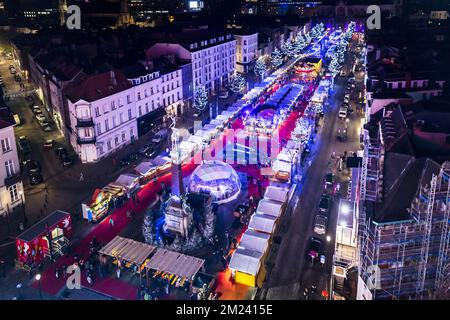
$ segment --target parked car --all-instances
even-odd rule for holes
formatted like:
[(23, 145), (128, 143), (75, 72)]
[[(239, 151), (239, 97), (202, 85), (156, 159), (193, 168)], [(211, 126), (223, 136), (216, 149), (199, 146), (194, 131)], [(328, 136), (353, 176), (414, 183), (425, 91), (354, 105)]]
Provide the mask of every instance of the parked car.
[(120, 159), (119, 164), (119, 166), (124, 167), (129, 165), (133, 161), (137, 159), (137, 154), (135, 153), (131, 153)]
[(341, 107), (339, 111), (339, 115), (338, 115), (341, 120), (345, 119), (347, 116), (347, 108), (345, 107)]
[(321, 212), (328, 213), (328, 212), (330, 208), (330, 202), (331, 200), (329, 196), (325, 194), (323, 194), (320, 199), (319, 204), (319, 211)]
[(60, 160), (64, 167), (68, 167), (72, 165), (73, 163), (73, 161), (68, 154), (69, 153), (63, 153), (61, 157), (60, 156)]
[(138, 152), (139, 154), (144, 156), (146, 152), (150, 149), (150, 145), (146, 144), (144, 145), (138, 149)]
[(38, 115), (37, 113), (36, 118), (41, 125), (42, 127), (42, 122), (45, 121), (46, 121), (46, 117), (41, 113), (39, 114)]
[(39, 184), (43, 182), (43, 177), (41, 173), (39, 172), (31, 174), (29, 178), (30, 182), (31, 185), (35, 185)]
[(145, 158), (146, 157), (151, 159), (157, 156), (159, 152), (159, 148), (156, 146), (150, 146), (150, 147), (145, 154)]
[(322, 240), (318, 238), (314, 237), (311, 237), (309, 243), (308, 248), (306, 254), (313, 259), (318, 257), (322, 249)]
[(55, 143), (56, 142), (52, 139), (50, 140), (46, 140), (43, 145), (44, 150), (47, 150), (52, 149)]
[(28, 174), (32, 174), (41, 172), (41, 167), (40, 162), (32, 160), (34, 161), (30, 161), (27, 165), (28, 170)]
[(20, 135), (18, 145), (19, 143), (19, 149), (23, 152), (30, 151), (31, 153), (31, 145), (29, 139), (25, 136), (21, 136)]
[(152, 139), (152, 142), (158, 144), (165, 140), (168, 136), (168, 130), (166, 129), (162, 129), (155, 134)]
[(327, 229), (327, 225), (328, 219), (326, 216), (322, 215), (316, 215), (314, 225), (314, 232), (320, 235), (322, 235), (326, 233)]
[(60, 157), (64, 154), (68, 154), (68, 153), (67, 149), (63, 146), (58, 146), (60, 147), (55, 148), (55, 154), (59, 157)]
[(44, 120), (40, 120), (39, 123), (42, 128), (47, 127), (49, 126), (49, 122), (47, 121), (45, 117), (44, 116)]

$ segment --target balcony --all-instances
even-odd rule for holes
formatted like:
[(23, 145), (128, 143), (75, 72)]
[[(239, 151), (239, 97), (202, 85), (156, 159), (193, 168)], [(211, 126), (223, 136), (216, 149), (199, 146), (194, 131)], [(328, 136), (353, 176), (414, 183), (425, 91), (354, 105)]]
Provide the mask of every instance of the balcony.
[(96, 138), (94, 137), (77, 137), (77, 142), (79, 145), (86, 144), (95, 144), (96, 142)]
[(4, 181), (5, 186), (8, 187), (9, 187), (18, 183), (21, 181), (21, 177), (20, 173), (15, 173), (9, 177), (6, 177)]
[(91, 118), (77, 118), (77, 127), (93, 127), (94, 125), (93, 119)]

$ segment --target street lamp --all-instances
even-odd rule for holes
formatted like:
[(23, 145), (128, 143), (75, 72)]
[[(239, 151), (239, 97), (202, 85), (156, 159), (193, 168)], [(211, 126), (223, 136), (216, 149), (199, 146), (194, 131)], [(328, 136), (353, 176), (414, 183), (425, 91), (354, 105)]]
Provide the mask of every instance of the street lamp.
[(326, 240), (327, 242), (331, 242), (331, 236), (327, 235)]
[(43, 300), (42, 294), (41, 279), (41, 275), (39, 272), (35, 277), (36, 281), (38, 281), (38, 285), (39, 291), (40, 300)]

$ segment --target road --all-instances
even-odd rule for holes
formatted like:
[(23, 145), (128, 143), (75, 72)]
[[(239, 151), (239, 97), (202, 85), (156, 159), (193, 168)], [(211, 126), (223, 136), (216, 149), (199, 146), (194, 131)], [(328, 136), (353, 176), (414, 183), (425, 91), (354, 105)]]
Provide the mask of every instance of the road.
[[(328, 225), (328, 231), (326, 235), (319, 236), (313, 232), (313, 224), (319, 200), (323, 192), (324, 178), (327, 172), (336, 171), (336, 163), (332, 158), (333, 151), (337, 155), (347, 151), (356, 151), (359, 147), (359, 136), (360, 116), (356, 114), (350, 117), (348, 126), (349, 134), (346, 142), (338, 142), (336, 136), (339, 129), (345, 127), (345, 121), (338, 119), (338, 113), (344, 97), (347, 78), (339, 77), (335, 83), (335, 89), (330, 100), (329, 108), (324, 110), (325, 114), (323, 124), (319, 129), (311, 156), (312, 161), (311, 165), (304, 174), (305, 178), (302, 184), (298, 187), (292, 203), (296, 203), (295, 198), (299, 199), (291, 214), (286, 214), (275, 236), (274, 249), (268, 259), (268, 275), (263, 289), (259, 295), (260, 299), (297, 299), (304, 298), (303, 292), (306, 287), (309, 291), (312, 285), (318, 286), (317, 293), (307, 297), (311, 299), (325, 299), (319, 294), (323, 290), (328, 290), (332, 264), (332, 258), (334, 251), (334, 242), (336, 226), (338, 197), (333, 198)], [(310, 258), (305, 255), (310, 236), (320, 237), (324, 246), (324, 253), (327, 261), (323, 267), (320, 263), (311, 264)], [(350, 67), (349, 58), (344, 67), (348, 74)], [(357, 75), (358, 86), (361, 86), (361, 75)], [(326, 236), (331, 236), (331, 241), (327, 243)], [(346, 192), (343, 187), (341, 193)]]

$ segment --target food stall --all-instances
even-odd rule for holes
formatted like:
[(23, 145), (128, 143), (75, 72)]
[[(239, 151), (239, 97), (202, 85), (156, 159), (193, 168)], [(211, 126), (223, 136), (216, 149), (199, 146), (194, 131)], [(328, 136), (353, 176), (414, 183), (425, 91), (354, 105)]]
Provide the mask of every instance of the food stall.
[(270, 236), (270, 235), (250, 229), (247, 229), (242, 236), (238, 247), (244, 248), (257, 251), (263, 253), (263, 254), (267, 253), (267, 249), (269, 248)]
[(191, 288), (191, 285), (197, 274), (203, 267), (206, 260), (167, 250), (162, 248), (158, 248), (154, 255), (150, 259), (145, 262), (144, 267), (146, 272), (145, 276), (149, 287), (149, 281), (158, 277), (168, 280), (170, 285), (176, 287), (181, 287), (186, 290)]
[(39, 265), (46, 257), (53, 258), (60, 256), (64, 253), (64, 249), (69, 245), (69, 239), (72, 233), (72, 222), (71, 215), (68, 213), (63, 211), (57, 210), (47, 216), (16, 237), (17, 262), (16, 262), (18, 267), (31, 266)]
[(82, 208), (83, 218), (90, 222), (98, 222), (102, 220), (105, 216), (109, 214), (110, 209), (114, 209), (114, 201), (124, 196), (123, 189), (122, 187), (109, 185), (101, 189), (96, 189), (93, 194), (89, 203), (83, 203)]
[(236, 282), (252, 287), (260, 286), (265, 275), (263, 260), (264, 253), (258, 251), (245, 248), (240, 248), (238, 247), (233, 254), (230, 261), (229, 267), (231, 271), (233, 277)]
[(116, 265), (120, 263), (121, 266), (132, 270), (136, 273), (140, 273), (142, 271), (142, 267), (144, 263), (156, 249), (155, 247), (147, 244), (130, 239), (117, 236), (107, 244), (100, 250), (98, 254), (112, 258), (112, 263)]
[(129, 198), (134, 194), (140, 190), (139, 176), (132, 174), (130, 174), (126, 173), (128, 174), (123, 174), (119, 176), (115, 182), (111, 183), (110, 182), (110, 186), (122, 188), (123, 189), (123, 193), (127, 195), (127, 198)]
[(273, 186), (268, 186), (266, 190), (264, 195), (264, 199), (268, 199), (269, 200), (285, 204), (287, 201), (289, 190), (284, 188), (281, 188)]
[(272, 234), (275, 231), (276, 227), (276, 218), (272, 216), (263, 214), (253, 214), (250, 220), (248, 228), (256, 231), (263, 232), (268, 234)]
[(150, 161), (145, 161), (141, 163), (135, 167), (135, 173), (139, 175), (141, 183), (142, 184), (146, 183), (155, 177), (162, 175), (170, 171), (172, 164), (171, 158), (166, 156), (157, 156), (156, 158)]
[(276, 179), (286, 182), (290, 182), (291, 178), (292, 166), (290, 163), (284, 161), (276, 160), (273, 164), (272, 169), (274, 173)]
[(281, 216), (284, 210), (284, 207), (282, 203), (266, 199), (262, 199), (259, 203), (257, 208), (256, 213), (259, 214), (267, 215), (275, 217), (277, 220)]
[(134, 168), (135, 173), (142, 177), (147, 176), (154, 176), (152, 175), (156, 172), (156, 168), (152, 161), (146, 161), (142, 162)]

